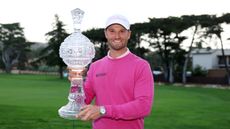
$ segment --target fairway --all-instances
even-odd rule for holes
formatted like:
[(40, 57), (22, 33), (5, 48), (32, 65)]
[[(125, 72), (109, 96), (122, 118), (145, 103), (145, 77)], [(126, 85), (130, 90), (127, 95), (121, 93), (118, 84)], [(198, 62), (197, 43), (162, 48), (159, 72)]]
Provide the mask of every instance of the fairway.
[[(57, 110), (63, 105), (67, 104), (67, 99), (69, 88), (69, 83), (67, 79), (60, 80), (57, 76), (39, 75), (12, 75), (0, 74), (0, 129), (91, 129), (91, 122), (72, 121), (63, 119), (58, 116)], [(145, 129), (229, 129), (230, 125), (230, 90), (207, 88), (203, 88), (195, 87), (191, 88), (170, 86), (155, 86), (155, 100), (151, 115), (145, 119)]]

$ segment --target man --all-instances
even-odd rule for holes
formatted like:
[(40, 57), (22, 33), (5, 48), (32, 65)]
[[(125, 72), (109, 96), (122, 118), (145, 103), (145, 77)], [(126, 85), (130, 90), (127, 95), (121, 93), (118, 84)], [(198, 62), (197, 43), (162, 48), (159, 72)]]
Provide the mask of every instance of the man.
[[(108, 18), (104, 31), (106, 39), (108, 40), (109, 51), (107, 56), (91, 64), (88, 72), (84, 86), (84, 89), (86, 97), (85, 102), (87, 105), (83, 107), (80, 113), (76, 117), (84, 121), (93, 120), (93, 129), (144, 129), (144, 117), (150, 114), (152, 106), (153, 100), (153, 93), (154, 89), (152, 72), (148, 62), (144, 60), (130, 52), (127, 46), (128, 41), (131, 35), (130, 26), (129, 21), (123, 16), (119, 15), (115, 15)], [(70, 71), (70, 80), (74, 75), (74, 73)], [(91, 104), (94, 98), (95, 104)]]

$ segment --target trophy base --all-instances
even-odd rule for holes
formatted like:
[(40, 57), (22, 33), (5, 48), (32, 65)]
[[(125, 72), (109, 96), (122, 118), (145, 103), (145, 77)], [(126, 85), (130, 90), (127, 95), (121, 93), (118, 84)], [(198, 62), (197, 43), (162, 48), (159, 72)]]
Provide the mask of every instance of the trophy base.
[(61, 117), (65, 119), (72, 120), (76, 120), (76, 114), (77, 114), (80, 112), (76, 110), (70, 110), (68, 106), (62, 106), (58, 111), (60, 117)]

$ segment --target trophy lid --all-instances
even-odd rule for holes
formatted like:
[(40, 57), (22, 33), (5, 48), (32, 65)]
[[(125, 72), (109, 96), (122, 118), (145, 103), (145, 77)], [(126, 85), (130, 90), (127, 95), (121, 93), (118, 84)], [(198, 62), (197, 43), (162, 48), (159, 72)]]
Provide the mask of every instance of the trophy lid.
[(84, 15), (84, 11), (78, 8), (75, 9), (71, 11), (73, 22), (74, 31), (80, 31), (81, 27), (81, 23)]

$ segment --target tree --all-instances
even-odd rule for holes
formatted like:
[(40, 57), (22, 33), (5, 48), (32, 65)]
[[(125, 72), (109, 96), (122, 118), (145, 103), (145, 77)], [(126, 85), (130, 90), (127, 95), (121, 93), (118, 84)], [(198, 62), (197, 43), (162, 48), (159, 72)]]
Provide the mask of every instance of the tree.
[(150, 44), (152, 46), (157, 50), (162, 60), (163, 67), (164, 71), (164, 75), (166, 80), (171, 83), (174, 82), (174, 73), (175, 67), (180, 65), (176, 65), (176, 57), (181, 57), (180, 54), (184, 52), (181, 48), (181, 44), (186, 38), (185, 36), (181, 36), (180, 33), (188, 27), (182, 20), (181, 18), (174, 17), (171, 17), (167, 18), (151, 18), (147, 28), (149, 28), (148, 33), (149, 40), (148, 41)]
[[(1, 53), (2, 61), (4, 64), (6, 73), (10, 73), (12, 69), (12, 67), (17, 66), (20, 68), (24, 67), (27, 60), (26, 52), (28, 52), (30, 44), (26, 42), (26, 41), (23, 30), (19, 23), (13, 23), (11, 24), (0, 24), (0, 40), (2, 43), (2, 51)], [(20, 66), (22, 67), (19, 67)]]
[(64, 25), (62, 21), (60, 21), (58, 15), (55, 15), (55, 22), (53, 26), (53, 30), (47, 33), (46, 34), (48, 41), (48, 46), (44, 49), (41, 51), (42, 57), (41, 55), (40, 61), (43, 60), (48, 64), (46, 65), (52, 66), (56, 66), (56, 64), (59, 68), (59, 72), (60, 78), (63, 78), (63, 68), (66, 66), (63, 61), (59, 56), (59, 49), (60, 45), (69, 34), (68, 34), (64, 28)]
[(145, 36), (148, 29), (145, 27), (147, 27), (145, 23), (136, 23), (131, 25), (131, 30), (132, 34), (129, 41), (128, 46), (129, 50), (136, 54), (137, 55), (141, 57), (146, 59), (148, 55), (145, 55), (151, 51), (147, 48), (141, 46), (142, 41), (145, 41), (143, 37), (144, 36)]
[[(185, 83), (186, 83), (187, 79), (186, 78), (188, 63), (190, 58), (191, 53), (194, 47), (193, 46), (196, 34), (198, 33), (198, 30), (209, 26), (209, 24), (208, 24), (210, 20), (215, 16), (211, 15), (200, 15), (196, 16), (192, 15), (185, 15), (181, 17), (186, 25), (187, 23), (189, 28), (194, 27), (192, 37), (192, 39), (189, 46), (186, 57), (184, 62), (182, 74), (182, 82)], [(203, 42), (199, 42), (200, 47), (202, 45), (201, 43)]]
[(221, 49), (222, 55), (224, 58), (224, 63), (227, 75), (227, 83), (230, 84), (230, 71), (227, 64), (227, 56), (225, 54), (224, 49), (223, 42), (221, 34), (223, 32), (223, 28), (219, 25), (214, 25), (210, 27), (209, 27), (207, 31), (207, 35), (213, 34), (217, 36), (219, 40), (221, 45)]

